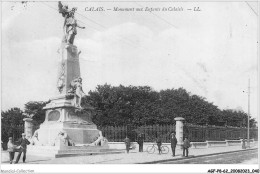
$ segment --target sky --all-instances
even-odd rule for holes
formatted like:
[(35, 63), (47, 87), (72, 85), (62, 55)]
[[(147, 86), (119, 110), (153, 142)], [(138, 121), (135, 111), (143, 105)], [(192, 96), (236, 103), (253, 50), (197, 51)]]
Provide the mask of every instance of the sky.
[[(241, 109), (247, 112), (248, 108), (248, 81), (250, 77), (250, 100), (251, 104), (250, 108), (251, 116), (257, 118), (257, 76), (258, 72), (257, 45), (257, 16), (245, 2), (137, 2), (62, 2), (70, 7), (78, 7), (76, 17), (79, 24), (86, 27), (86, 29), (79, 29), (74, 43), (82, 53), (80, 55), (80, 67), (83, 80), (83, 90), (87, 93), (91, 90), (95, 90), (97, 85), (110, 84), (114, 86), (123, 85), (130, 85), (139, 86), (148, 85), (157, 91), (165, 89), (178, 88), (182, 87), (192, 94), (200, 95), (208, 101), (213, 103), (221, 109)], [(2, 2), (2, 26), (1, 99), (1, 110), (6, 110), (15, 107), (23, 108), (25, 103), (31, 101), (46, 101), (55, 96), (58, 92), (56, 87), (59, 62), (60, 58), (57, 52), (61, 43), (61, 39), (63, 34), (62, 29), (64, 18), (57, 12), (58, 7), (57, 2), (29, 2), (25, 7), (22, 3), (8, 2)], [(115, 7), (126, 8), (143, 8), (182, 7), (185, 11), (156, 11), (152, 12), (144, 11), (125, 12), (105, 11), (85, 11), (86, 7), (102, 7), (107, 10)], [(195, 7), (199, 7), (201, 11), (186, 10)]]

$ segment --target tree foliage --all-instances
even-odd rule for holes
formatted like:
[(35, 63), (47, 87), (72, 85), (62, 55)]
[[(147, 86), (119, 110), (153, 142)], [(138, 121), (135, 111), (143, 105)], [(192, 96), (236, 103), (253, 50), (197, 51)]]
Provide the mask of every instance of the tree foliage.
[(2, 111), (1, 114), (1, 139), (3, 142), (7, 142), (8, 141), (8, 137), (13, 137), (16, 133), (17, 135), (17, 128), (19, 125), (23, 125), (24, 121), (23, 120), (25, 117), (21, 109), (17, 108), (12, 108), (6, 111)]
[[(125, 125), (141, 125), (164, 124), (175, 124), (174, 118), (179, 117), (183, 117), (188, 123), (197, 124), (222, 125), (235, 126), (237, 127), (242, 126), (246, 126), (247, 122), (247, 114), (242, 111), (226, 110), (221, 110), (215, 105), (209, 102), (204, 98), (200, 96), (191, 94), (184, 89), (183, 88), (162, 90), (158, 92), (153, 90), (151, 87), (147, 86), (113, 86), (106, 84), (97, 86), (96, 91), (90, 91), (88, 97), (82, 102), (88, 103), (94, 107), (96, 112), (93, 117), (93, 121), (99, 126), (110, 125), (114, 126)], [(251, 118), (250, 123), (251, 126), (256, 126), (255, 120)]]
[(44, 112), (43, 108), (49, 101), (48, 102), (38, 101), (31, 101), (27, 103), (26, 102), (24, 112), (25, 114), (33, 119), (37, 125), (38, 125), (44, 122), (45, 118), (45, 110)]
[[(246, 113), (243, 111), (239, 111), (228, 109), (224, 110), (222, 112), (222, 115), (223, 113), (222, 117), (225, 122), (227, 122), (228, 126), (229, 124), (233, 124), (231, 125), (234, 126), (239, 127), (239, 126), (243, 127), (247, 127), (248, 121), (248, 117), (247, 113)], [(250, 116), (249, 123), (251, 128), (252, 127), (256, 127), (256, 120)], [(232, 123), (229, 122), (232, 121)]]
[[(82, 106), (87, 106), (91, 105), (94, 109), (93, 117), (92, 118), (93, 122), (99, 126), (122, 126), (131, 125), (135, 126), (161, 124), (175, 124), (174, 118), (179, 117), (185, 118), (186, 122), (194, 124), (204, 124), (213, 125), (243, 127), (247, 127), (247, 121), (248, 117), (246, 113), (242, 111), (237, 111), (229, 109), (222, 110), (212, 103), (208, 102), (205, 98), (197, 95), (193, 95), (182, 88), (161, 90), (160, 92), (154, 91), (150, 86), (113, 86), (107, 84), (103, 85), (98, 85), (94, 91), (90, 91), (88, 96), (82, 100)], [(25, 116), (33, 118), (37, 126), (45, 120), (45, 110), (42, 109), (49, 101), (45, 102), (41, 101), (32, 101), (25, 104), (24, 112), (18, 108), (13, 108), (4, 112), (2, 110), (2, 140), (7, 141), (8, 137), (14, 133), (16, 125), (21, 125)], [(256, 120), (250, 117), (250, 127), (256, 127)]]

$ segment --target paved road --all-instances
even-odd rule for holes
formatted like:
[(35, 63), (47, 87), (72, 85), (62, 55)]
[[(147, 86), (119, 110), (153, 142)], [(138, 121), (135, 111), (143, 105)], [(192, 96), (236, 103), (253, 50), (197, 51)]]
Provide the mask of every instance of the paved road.
[(258, 150), (256, 149), (254, 150), (237, 152), (233, 153), (223, 154), (205, 157), (189, 158), (177, 161), (170, 161), (164, 162), (161, 164), (231, 164), (248, 163), (248, 161), (254, 162), (256, 165), (258, 161)]
[[(171, 156), (171, 152), (167, 154), (158, 155), (158, 153), (150, 154), (146, 152), (140, 153), (135, 151), (131, 151), (131, 153), (127, 154), (123, 153), (119, 154), (95, 155), (87, 156), (80, 156), (59, 158), (55, 158), (40, 156), (35, 156), (34, 154), (28, 153), (26, 161), (27, 161), (27, 164), (135, 164), (133, 163), (140, 164), (147, 163), (152, 164), (159, 163), (163, 161), (172, 163), (189, 164), (189, 163), (194, 164), (217, 164), (215, 163), (224, 164), (232, 163), (257, 164), (258, 159), (257, 156), (257, 150), (246, 150), (246, 152), (229, 153), (229, 154), (204, 157), (198, 157), (201, 155), (210, 155), (214, 153), (224, 153), (232, 151), (236, 151), (241, 150), (241, 146), (232, 146), (228, 147), (222, 147), (203, 149), (190, 149), (190, 154), (197, 158), (183, 160), (182, 153), (180, 149), (176, 151), (176, 156), (174, 157)], [(9, 164), (9, 154), (5, 151), (1, 151), (1, 160), (3, 164)], [(243, 156), (235, 160), (233, 159), (238, 157), (238, 155)], [(20, 158), (20, 163), (18, 164), (23, 164)], [(15, 159), (18, 154), (16, 152)], [(229, 157), (228, 160), (224, 158)], [(174, 159), (176, 161), (170, 161)], [(179, 162), (176, 160), (181, 160)]]

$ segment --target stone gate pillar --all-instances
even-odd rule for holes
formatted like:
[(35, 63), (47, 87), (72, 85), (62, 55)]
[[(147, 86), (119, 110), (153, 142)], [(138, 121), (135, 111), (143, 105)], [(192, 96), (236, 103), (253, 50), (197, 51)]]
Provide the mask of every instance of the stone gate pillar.
[(33, 127), (34, 129), (33, 119), (29, 118), (24, 118), (23, 121), (25, 122), (24, 127), (24, 133), (25, 133), (27, 138), (31, 138), (33, 135)]
[(177, 117), (174, 119), (176, 122), (176, 138), (178, 142), (177, 144), (180, 145), (184, 144), (183, 143), (183, 122), (185, 119), (181, 117)]

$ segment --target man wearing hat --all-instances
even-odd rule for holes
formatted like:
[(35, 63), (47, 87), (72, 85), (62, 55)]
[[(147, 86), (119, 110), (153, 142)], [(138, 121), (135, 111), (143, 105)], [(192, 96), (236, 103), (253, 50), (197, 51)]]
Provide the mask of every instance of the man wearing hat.
[(177, 143), (177, 141), (176, 137), (175, 132), (172, 132), (170, 135), (171, 144), (172, 154), (173, 158), (175, 155), (175, 151)]
[(27, 144), (28, 146), (30, 143), (26, 138), (25, 139), (26, 135), (25, 133), (22, 133), (22, 138), (19, 139), (17, 143), (21, 146), (21, 149), (16, 159), (16, 162), (14, 163), (18, 163), (21, 155), (22, 152), (23, 154), (23, 163), (25, 163), (26, 157)]
[(188, 157), (188, 153), (189, 153), (188, 149), (191, 145), (189, 139), (188, 141), (188, 137), (185, 137), (183, 144), (183, 156)]
[(14, 157), (15, 151), (15, 147), (17, 147), (13, 144), (13, 140), (12, 137), (9, 137), (9, 140), (7, 146), (8, 147), (7, 151), (9, 152), (10, 164), (12, 164)]
[(126, 138), (124, 140), (126, 147), (126, 152), (129, 153), (130, 147), (130, 140), (126, 135)]
[(139, 152), (143, 152), (143, 148), (144, 138), (144, 134), (140, 133), (137, 138), (137, 142), (139, 145)]

